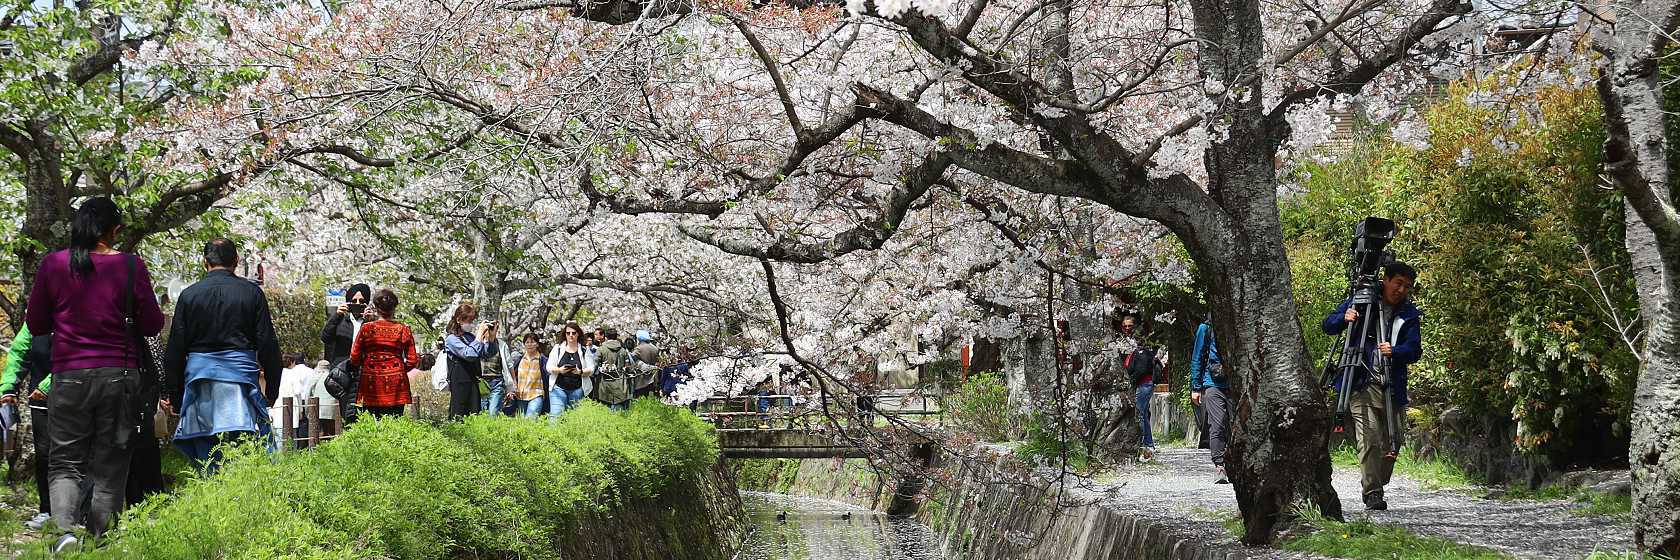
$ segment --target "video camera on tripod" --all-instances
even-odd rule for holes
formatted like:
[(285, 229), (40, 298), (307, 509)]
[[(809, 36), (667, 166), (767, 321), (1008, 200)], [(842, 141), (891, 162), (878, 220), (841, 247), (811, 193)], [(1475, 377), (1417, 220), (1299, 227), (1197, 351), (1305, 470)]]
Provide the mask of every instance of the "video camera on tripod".
[(1390, 437), (1388, 459), (1395, 459), (1402, 444), (1405, 430), (1402, 425), (1404, 414), (1395, 404), (1394, 387), (1389, 383), (1390, 363), (1377, 349), (1380, 342), (1393, 342), (1394, 330), (1382, 314), (1382, 287), (1380, 274), (1384, 267), (1395, 261), (1393, 253), (1385, 248), (1397, 232), (1393, 220), (1370, 216), (1355, 226), (1350, 252), (1348, 300), (1358, 316), (1344, 328), (1336, 344), (1342, 349), (1339, 355), (1333, 352), (1327, 358), (1322, 384), (1336, 388), (1336, 405), (1332, 430), (1336, 433), (1345, 432), (1351, 412), (1350, 400), (1353, 384), (1360, 374), (1365, 374), (1371, 382), (1383, 387)]

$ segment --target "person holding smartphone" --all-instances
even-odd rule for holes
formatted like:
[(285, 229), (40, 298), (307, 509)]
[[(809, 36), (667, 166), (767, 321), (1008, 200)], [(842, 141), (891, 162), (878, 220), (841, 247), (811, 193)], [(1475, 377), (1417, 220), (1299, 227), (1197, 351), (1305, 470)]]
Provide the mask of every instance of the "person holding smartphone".
[(329, 318), (320, 335), (324, 345), (323, 357), (334, 365), (349, 358), (355, 339), (363, 324), (377, 319), (375, 312), (369, 305), (372, 295), (368, 284), (358, 283), (349, 287), (346, 292), (346, 303), (337, 307)]
[(498, 330), (495, 322), (478, 323), (478, 311), (471, 303), (463, 302), (457, 308), (446, 328), (447, 335), (444, 339), (447, 357), (447, 375), (450, 398), (448, 418), (454, 420), (463, 416), (480, 412), (481, 398), (478, 387), (483, 368), (482, 359), (487, 356), (500, 350), (497, 346)]

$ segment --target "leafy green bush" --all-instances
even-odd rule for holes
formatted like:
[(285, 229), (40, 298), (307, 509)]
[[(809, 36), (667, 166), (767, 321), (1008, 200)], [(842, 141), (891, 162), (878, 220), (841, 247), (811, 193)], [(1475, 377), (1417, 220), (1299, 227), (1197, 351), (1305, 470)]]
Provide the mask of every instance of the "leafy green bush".
[(1075, 472), (1085, 472), (1092, 464), (1091, 454), (1084, 443), (1070, 433), (1064, 439), (1054, 420), (1048, 416), (1032, 415), (1025, 423), (1026, 440), (1016, 449), (1017, 456), (1031, 465), (1066, 468)]
[[(324, 304), (324, 295), (311, 292), (266, 290), (265, 294), (269, 301), (277, 337), (283, 352), (302, 352), (308, 360), (320, 360), (323, 355), (323, 344), (319, 336), (328, 317)], [(314, 366), (313, 361), (307, 365)]]
[(1020, 431), (1020, 415), (1011, 408), (1008, 401), (1009, 391), (999, 372), (985, 372), (972, 375), (953, 396), (948, 397), (945, 409), (957, 426), (970, 432), (984, 441), (993, 442), (1011, 441)]
[(579, 513), (606, 510), (626, 498), (651, 498), (678, 476), (710, 468), (719, 451), (710, 427), (683, 410), (643, 400), (621, 415), (589, 402), (554, 421), (478, 416), (439, 428), (401, 418), (363, 420), (343, 436), (311, 451), (273, 456), (248, 447), (235, 451), (219, 475), (185, 482), (174, 495), (155, 497), (128, 512), (110, 544), (74, 558), (456, 558), (468, 553), (490, 557), (556, 558), (554, 536)]
[(778, 458), (774, 459), (734, 459), (729, 462), (736, 478), (737, 487), (742, 490), (786, 493), (797, 479), (800, 460), (796, 459)]
[[(1284, 203), (1282, 213), (1295, 283), (1293, 287), (1311, 350), (1320, 364), (1333, 341), (1315, 327), (1345, 296), (1346, 249), (1353, 224), (1366, 216), (1385, 216), (1397, 220), (1401, 231), (1392, 246), (1399, 257), (1420, 269), (1417, 303), (1424, 311), (1424, 359), (1413, 367), (1410, 382), (1414, 403), (1446, 403), (1478, 414), (1512, 418), (1517, 424), (1516, 446), (1526, 452), (1565, 453), (1626, 434), (1618, 419), (1627, 417), (1638, 362), (1617, 325), (1637, 325), (1638, 311), (1623, 235), (1623, 209), (1618, 193), (1599, 188), (1600, 154), (1604, 138), (1601, 109), (1592, 89), (1545, 88), (1524, 103), (1495, 105), (1469, 103), (1477, 89), (1460, 84), (1425, 112), (1430, 147), (1418, 150), (1382, 136), (1365, 139), (1336, 163), (1305, 165), (1293, 171), (1304, 190)], [(1615, 444), (1588, 450), (1614, 455)]]

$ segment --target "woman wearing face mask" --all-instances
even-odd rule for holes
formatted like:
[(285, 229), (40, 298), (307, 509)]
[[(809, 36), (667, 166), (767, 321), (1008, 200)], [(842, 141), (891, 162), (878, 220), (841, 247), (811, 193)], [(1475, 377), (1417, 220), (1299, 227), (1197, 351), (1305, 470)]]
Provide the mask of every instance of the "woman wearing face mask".
[(550, 416), (556, 416), (576, 406), (583, 399), (587, 389), (585, 382), (593, 373), (595, 366), (593, 357), (583, 342), (584, 337), (583, 330), (576, 322), (568, 322), (563, 329), (560, 343), (552, 350), (547, 363), (548, 372), (552, 377), (548, 399), (548, 407)]
[(497, 351), (497, 326), (493, 323), (478, 324), (478, 312), (471, 303), (463, 302), (457, 308), (446, 330), (445, 345), (447, 357), (447, 375), (450, 398), (448, 418), (453, 420), (463, 416), (479, 412), (481, 403), (478, 385), (482, 370), (481, 358)]

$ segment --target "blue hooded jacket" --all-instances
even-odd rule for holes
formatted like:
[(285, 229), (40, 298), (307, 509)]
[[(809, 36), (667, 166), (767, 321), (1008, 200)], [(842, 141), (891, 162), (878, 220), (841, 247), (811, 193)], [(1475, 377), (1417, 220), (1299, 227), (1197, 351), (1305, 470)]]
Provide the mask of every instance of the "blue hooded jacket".
[[(1420, 359), (1422, 351), (1421, 342), (1421, 313), (1409, 299), (1395, 306), (1393, 319), (1402, 320), (1402, 325), (1393, 344), (1390, 362), (1390, 380), (1393, 386), (1395, 399), (1400, 407), (1404, 408), (1409, 402), (1407, 390), (1408, 366)], [(1345, 301), (1323, 320), (1321, 327), (1326, 334), (1337, 335), (1348, 327), (1343, 316), (1352, 303), (1350, 299)], [(1370, 382), (1369, 375), (1362, 371), (1354, 377), (1352, 391), (1358, 391)], [(1332, 377), (1332, 385), (1340, 392), (1339, 377)], [(1373, 348), (1367, 360), (1374, 360), (1377, 351)]]
[(1229, 387), (1225, 384), (1215, 384), (1209, 375), (1201, 357), (1206, 351), (1206, 362), (1223, 364), (1218, 353), (1211, 325), (1204, 321), (1197, 328), (1190, 366), (1192, 391), (1199, 391), (1211, 386), (1224, 390)]

